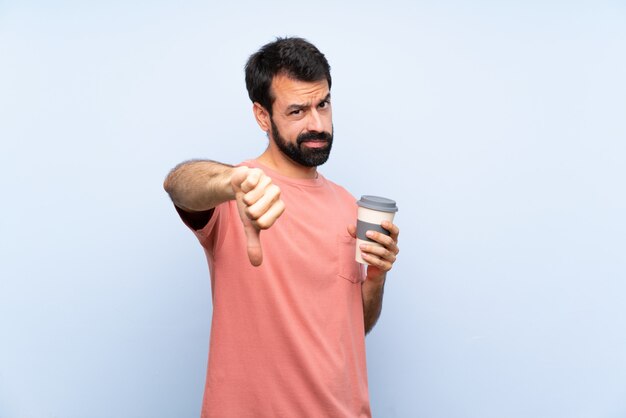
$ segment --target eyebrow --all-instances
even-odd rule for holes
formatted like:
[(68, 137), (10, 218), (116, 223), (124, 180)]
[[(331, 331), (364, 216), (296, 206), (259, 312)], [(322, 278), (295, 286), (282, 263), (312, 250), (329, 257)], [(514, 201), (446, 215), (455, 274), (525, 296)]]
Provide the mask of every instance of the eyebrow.
[[(287, 107), (287, 111), (290, 112), (296, 110), (301, 110), (306, 108), (306, 107), (310, 106), (310, 101), (309, 103), (301, 104), (292, 104)], [(318, 104), (321, 103), (330, 101), (331, 95), (329, 92)]]

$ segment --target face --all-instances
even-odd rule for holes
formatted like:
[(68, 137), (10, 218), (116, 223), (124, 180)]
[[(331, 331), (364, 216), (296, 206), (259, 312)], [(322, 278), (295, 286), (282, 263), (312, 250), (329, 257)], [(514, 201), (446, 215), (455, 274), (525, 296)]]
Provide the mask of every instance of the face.
[(272, 118), (270, 117), (272, 137), (279, 149), (288, 157), (293, 161), (305, 167), (315, 167), (324, 164), (328, 159), (332, 147), (333, 135), (327, 132), (310, 132), (302, 133), (297, 136), (295, 143), (290, 142), (282, 136)]
[(326, 162), (330, 153), (333, 139), (332, 114), (330, 102), (330, 94), (326, 80), (315, 82), (304, 82), (291, 79), (285, 76), (278, 76), (273, 80), (272, 88), (275, 99), (273, 106), (273, 115), (270, 119), (271, 131), (271, 138), (282, 153), (294, 162), (304, 167), (316, 167)]

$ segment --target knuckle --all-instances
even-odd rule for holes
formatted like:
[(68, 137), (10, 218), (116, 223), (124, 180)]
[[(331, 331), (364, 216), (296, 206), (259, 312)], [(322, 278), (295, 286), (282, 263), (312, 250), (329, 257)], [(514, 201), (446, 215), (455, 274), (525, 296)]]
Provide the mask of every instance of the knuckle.
[(263, 174), (259, 169), (253, 168), (248, 171), (245, 181), (247, 183), (252, 187), (256, 185), (260, 180)]
[(276, 204), (277, 204), (277, 209), (279, 216), (284, 212), (286, 208), (285, 204), (282, 200), (278, 200)]
[(265, 230), (270, 228), (273, 224), (273, 220), (264, 218), (259, 218), (257, 221), (257, 227), (262, 230)]
[(248, 218), (253, 221), (255, 221), (259, 218), (261, 214), (260, 214), (255, 210), (250, 207), (248, 207), (245, 209), (245, 213)]
[(268, 194), (276, 198), (277, 198), (280, 196), (281, 192), (280, 187), (274, 184), (270, 184), (267, 189), (266, 192)]
[(270, 177), (266, 175), (263, 175), (259, 180), (259, 186), (265, 189), (266, 188), (270, 185), (272, 181)]
[(251, 206), (254, 202), (254, 197), (249, 193), (245, 193), (247, 194), (244, 194), (242, 199), (245, 205), (247, 206)]

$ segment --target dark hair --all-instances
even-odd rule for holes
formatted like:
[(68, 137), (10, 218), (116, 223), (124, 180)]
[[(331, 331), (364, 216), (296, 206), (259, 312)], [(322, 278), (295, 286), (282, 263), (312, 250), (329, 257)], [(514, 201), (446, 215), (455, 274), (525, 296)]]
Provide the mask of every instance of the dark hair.
[(273, 42), (266, 44), (257, 52), (250, 56), (245, 66), (245, 79), (249, 97), (253, 103), (258, 101), (271, 115), (274, 98), (271, 92), (271, 84), (274, 77), (282, 73), (296, 80), (310, 82), (320, 81), (326, 79), (330, 90), (331, 83), (330, 67), (324, 55), (313, 45), (304, 39), (296, 37), (278, 38)]

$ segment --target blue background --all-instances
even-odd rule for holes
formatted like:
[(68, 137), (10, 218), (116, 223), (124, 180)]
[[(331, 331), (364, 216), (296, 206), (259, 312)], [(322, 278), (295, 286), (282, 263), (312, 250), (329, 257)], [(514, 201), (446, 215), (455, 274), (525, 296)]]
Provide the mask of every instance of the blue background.
[(626, 194), (626, 5), (619, 1), (418, 2), (408, 1), (354, 2), (166, 2), (2, 1), (0, 5), (0, 418), (199, 417), (206, 365), (211, 310), (209, 274), (201, 247), (179, 220), (160, 184), (169, 169), (182, 160), (202, 157), (233, 163), (261, 154), (267, 141), (254, 122), (243, 82), (243, 66), (249, 54), (278, 35), (300, 35), (312, 41), (327, 55), (332, 67), (336, 146), (322, 173), (347, 187), (354, 195), (379, 194), (398, 200), (401, 253), (387, 284), (383, 315), (367, 341), (371, 403), (376, 417), (469, 418), (617, 418), (626, 416)]

